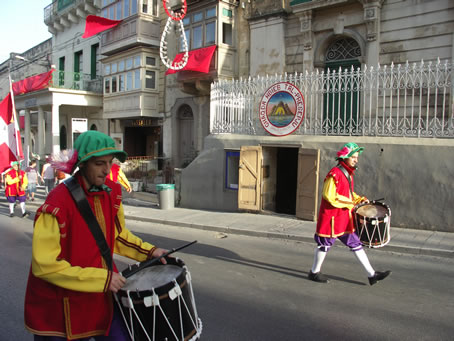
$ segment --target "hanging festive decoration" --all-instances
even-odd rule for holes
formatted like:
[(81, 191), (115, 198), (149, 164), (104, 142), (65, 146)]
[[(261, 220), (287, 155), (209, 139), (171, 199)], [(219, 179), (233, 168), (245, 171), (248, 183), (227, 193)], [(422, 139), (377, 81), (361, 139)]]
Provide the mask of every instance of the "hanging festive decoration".
[(175, 12), (171, 9), (169, 10), (168, 6), (170, 1), (168, 0), (163, 0), (163, 5), (166, 12), (169, 17), (173, 20), (178, 21), (182, 20), (185, 16), (187, 12), (187, 5), (186, 0), (183, 0), (183, 3), (180, 11), (179, 12)]
[[(163, 5), (166, 12), (169, 17), (167, 20), (164, 30), (161, 37), (160, 46), (160, 57), (165, 66), (170, 69), (175, 70), (180, 70), (186, 66), (188, 59), (188, 45), (186, 37), (182, 20), (185, 16), (187, 11), (187, 7), (186, 0), (182, 0), (183, 2), (181, 9), (177, 12), (176, 12), (168, 8), (169, 0), (163, 0)], [(178, 22), (179, 26), (180, 38), (183, 44), (183, 58), (178, 62), (173, 63), (173, 61), (169, 59), (167, 50), (168, 44), (166, 40), (166, 37), (174, 23), (174, 22)]]

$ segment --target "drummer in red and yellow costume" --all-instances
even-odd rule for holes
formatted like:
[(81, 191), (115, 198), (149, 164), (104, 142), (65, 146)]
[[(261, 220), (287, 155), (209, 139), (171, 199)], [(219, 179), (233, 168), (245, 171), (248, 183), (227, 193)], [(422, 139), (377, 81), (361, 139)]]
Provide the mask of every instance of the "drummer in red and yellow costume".
[(26, 194), (26, 190), (28, 183), (27, 175), (23, 170), (19, 169), (19, 162), (13, 161), (11, 164), (11, 169), (6, 173), (5, 180), (6, 184), (5, 193), (7, 200), (9, 203), (10, 213), (10, 217), (14, 217), (14, 208), (16, 201), (19, 201), (22, 212), (22, 217), (26, 217), (27, 213), (25, 209)]
[[(87, 340), (93, 337), (97, 340), (106, 340), (101, 336), (108, 336), (108, 340), (131, 340), (112, 295), (124, 286), (126, 279), (119, 274), (114, 263), (112, 272), (108, 269), (94, 238), (87, 224), (81, 215), (65, 184), (60, 184), (48, 195), (44, 204), (38, 209), (35, 220), (32, 249), (32, 261), (25, 298), (25, 324), (27, 329), (34, 334), (34, 340)], [(113, 156), (124, 162), (127, 153), (115, 149), (115, 141), (108, 136), (98, 131), (87, 131), (78, 137), (74, 146), (77, 153), (77, 160), (70, 168), (74, 169), (78, 166), (79, 170), (74, 176), (82, 188), (112, 253), (116, 253), (140, 261), (163, 255), (166, 251), (142, 240), (130, 232), (125, 226), (125, 220), (121, 197), (121, 186), (106, 178), (110, 171)]]
[(132, 188), (126, 176), (119, 165), (113, 162), (110, 172), (108, 176), (108, 178), (114, 182), (118, 182), (121, 186), (123, 186), (128, 193), (132, 192)]
[(324, 283), (328, 282), (327, 278), (321, 273), (321, 267), (329, 249), (335, 242), (337, 238), (352, 251), (363, 266), (367, 273), (370, 286), (385, 278), (392, 272), (390, 271), (380, 272), (373, 269), (365, 252), (363, 249), (361, 241), (355, 232), (352, 210), (358, 204), (362, 202), (368, 202), (368, 199), (359, 195), (354, 192), (354, 173), (357, 167), (358, 159), (359, 155), (363, 152), (363, 148), (354, 143), (347, 143), (343, 147), (337, 154), (338, 165), (330, 170), (325, 179), (323, 188), (322, 197), (316, 231), (314, 238), (317, 244), (315, 251), (313, 266), (309, 274), (309, 279), (317, 282)]

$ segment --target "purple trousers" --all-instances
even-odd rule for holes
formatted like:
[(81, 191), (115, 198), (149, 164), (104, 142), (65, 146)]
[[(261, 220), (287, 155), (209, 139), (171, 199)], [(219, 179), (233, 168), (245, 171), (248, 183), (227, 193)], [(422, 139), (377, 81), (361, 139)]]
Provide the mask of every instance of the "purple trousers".
[[(131, 339), (128, 332), (120, 312), (116, 304), (115, 303), (114, 313), (110, 331), (108, 336), (96, 336), (82, 339), (78, 339), (78, 341), (87, 341), (91, 340), (102, 341), (130, 341)], [(67, 339), (63, 337), (49, 336), (44, 336), (34, 335), (34, 341), (66, 341)]]
[(21, 202), (25, 202), (26, 200), (26, 196), (24, 195), (22, 196), (8, 196), (6, 197), (8, 202), (11, 203), (15, 203), (17, 201)]
[(316, 234), (314, 235), (314, 239), (318, 246), (321, 251), (328, 252), (329, 248), (334, 245), (337, 238), (345, 245), (350, 248), (351, 251), (358, 251), (362, 249), (362, 244), (357, 234), (355, 233), (349, 233), (343, 235), (336, 238), (321, 237)]

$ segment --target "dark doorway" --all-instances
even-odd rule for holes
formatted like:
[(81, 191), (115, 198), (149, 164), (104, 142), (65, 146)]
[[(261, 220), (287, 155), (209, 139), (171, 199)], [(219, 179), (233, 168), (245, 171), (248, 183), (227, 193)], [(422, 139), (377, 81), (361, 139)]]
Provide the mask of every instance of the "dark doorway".
[(162, 155), (162, 144), (161, 127), (157, 126), (151, 126), (147, 127), (125, 127), (124, 144), (124, 149), (127, 153), (129, 157), (146, 157), (150, 159), (158, 159), (158, 166), (160, 170), (162, 166), (162, 159), (158, 158)]
[(292, 215), (296, 215), (296, 202), (297, 182), (298, 160), (298, 148), (278, 148), (277, 152), (276, 177), (276, 213), (280, 213)]
[(60, 150), (64, 150), (67, 149), (67, 133), (66, 128), (63, 124), (60, 129)]

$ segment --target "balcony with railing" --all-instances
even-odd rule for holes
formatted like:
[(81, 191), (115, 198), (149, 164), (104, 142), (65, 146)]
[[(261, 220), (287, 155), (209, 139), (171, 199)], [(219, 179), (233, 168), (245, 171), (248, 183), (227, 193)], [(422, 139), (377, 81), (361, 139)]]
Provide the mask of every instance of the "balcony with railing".
[(85, 20), (87, 15), (97, 15), (101, 7), (101, 0), (56, 0), (44, 8), (44, 22), (48, 27), (50, 32), (54, 34), (58, 31), (63, 31), (64, 29), (69, 27), (73, 24), (78, 24), (80, 20)]
[(159, 47), (160, 37), (160, 23), (158, 18), (140, 13), (123, 19), (123, 21), (116, 27), (101, 34), (101, 54), (108, 56), (138, 46), (145, 46), (157, 48)]
[(102, 85), (102, 77), (100, 76), (92, 77), (92, 75), (83, 73), (71, 72), (55, 71), (52, 76), (52, 86), (50, 87), (56, 88), (72, 90), (88, 91), (100, 94), (103, 92)]

